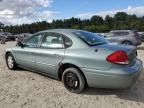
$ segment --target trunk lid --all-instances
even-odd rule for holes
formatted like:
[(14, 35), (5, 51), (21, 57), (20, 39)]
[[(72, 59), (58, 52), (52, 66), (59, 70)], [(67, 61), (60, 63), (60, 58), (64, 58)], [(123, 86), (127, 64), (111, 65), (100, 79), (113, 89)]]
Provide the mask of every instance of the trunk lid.
[(108, 50), (112, 52), (110, 53), (113, 53), (117, 51), (122, 51), (126, 52), (127, 56), (128, 54), (129, 61), (129, 65), (134, 63), (136, 58), (136, 55), (137, 51), (135, 46), (131, 46), (121, 45), (107, 44), (103, 44), (101, 45), (95, 46), (95, 48)]

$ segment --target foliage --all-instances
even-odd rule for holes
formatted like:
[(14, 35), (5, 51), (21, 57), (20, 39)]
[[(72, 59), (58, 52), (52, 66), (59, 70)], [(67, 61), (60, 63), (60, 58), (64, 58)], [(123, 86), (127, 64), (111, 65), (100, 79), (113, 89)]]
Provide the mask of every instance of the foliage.
[(115, 14), (114, 17), (110, 17), (108, 14), (104, 19), (100, 16), (96, 16), (98, 15), (93, 16), (89, 19), (85, 19), (81, 20), (82, 19), (71, 17), (73, 18), (61, 20), (54, 20), (50, 23), (46, 22), (47, 21), (38, 22), (30, 24), (26, 24), (11, 26), (6, 26), (4, 27), (4, 31), (10, 32), (14, 34), (25, 33), (29, 32), (30, 33), (34, 33), (39, 31), (48, 29), (63, 28), (81, 29), (93, 32), (107, 32), (111, 30), (118, 29), (133, 29), (141, 31), (144, 31), (144, 16), (142, 17), (138, 17), (135, 15), (128, 15), (127, 13), (123, 12), (119, 12)]

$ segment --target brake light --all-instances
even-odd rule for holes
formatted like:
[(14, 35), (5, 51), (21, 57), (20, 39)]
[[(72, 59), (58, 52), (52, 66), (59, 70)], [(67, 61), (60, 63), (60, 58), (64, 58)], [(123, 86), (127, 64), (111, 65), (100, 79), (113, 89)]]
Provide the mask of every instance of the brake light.
[(108, 56), (106, 60), (109, 62), (116, 64), (124, 64), (125, 65), (129, 63), (128, 56), (124, 51), (117, 51)]

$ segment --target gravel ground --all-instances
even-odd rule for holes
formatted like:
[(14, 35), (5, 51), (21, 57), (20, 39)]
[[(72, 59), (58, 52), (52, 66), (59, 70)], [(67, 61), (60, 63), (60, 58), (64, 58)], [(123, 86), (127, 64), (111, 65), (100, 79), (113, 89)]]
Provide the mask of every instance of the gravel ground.
[[(131, 89), (127, 90), (115, 90), (97, 89), (87, 88), (83, 93), (79, 94), (75, 94), (68, 92), (60, 81), (54, 80), (47, 77), (43, 76), (27, 71), (23, 70), (13, 71), (8, 70), (5, 63), (4, 56), (5, 48), (11, 47), (15, 45), (15, 43), (11, 42), (8, 43), (4, 45), (0, 45), (0, 108), (56, 108), (108, 108), (144, 108), (144, 73), (142, 73), (138, 81), (137, 82)], [(142, 60), (144, 61), (144, 51), (139, 49), (138, 53), (138, 57)]]

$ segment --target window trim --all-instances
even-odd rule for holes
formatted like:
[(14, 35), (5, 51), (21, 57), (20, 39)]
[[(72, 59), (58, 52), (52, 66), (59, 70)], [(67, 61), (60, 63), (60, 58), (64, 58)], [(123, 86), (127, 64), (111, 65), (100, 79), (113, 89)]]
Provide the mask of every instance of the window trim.
[[(69, 37), (62, 34), (63, 38), (64, 45), (65, 49), (72, 47), (73, 43), (72, 39), (69, 38)], [(71, 46), (67, 47), (65, 43), (66, 43), (65, 40), (65, 38), (68, 38), (71, 42), (72, 43)]]

